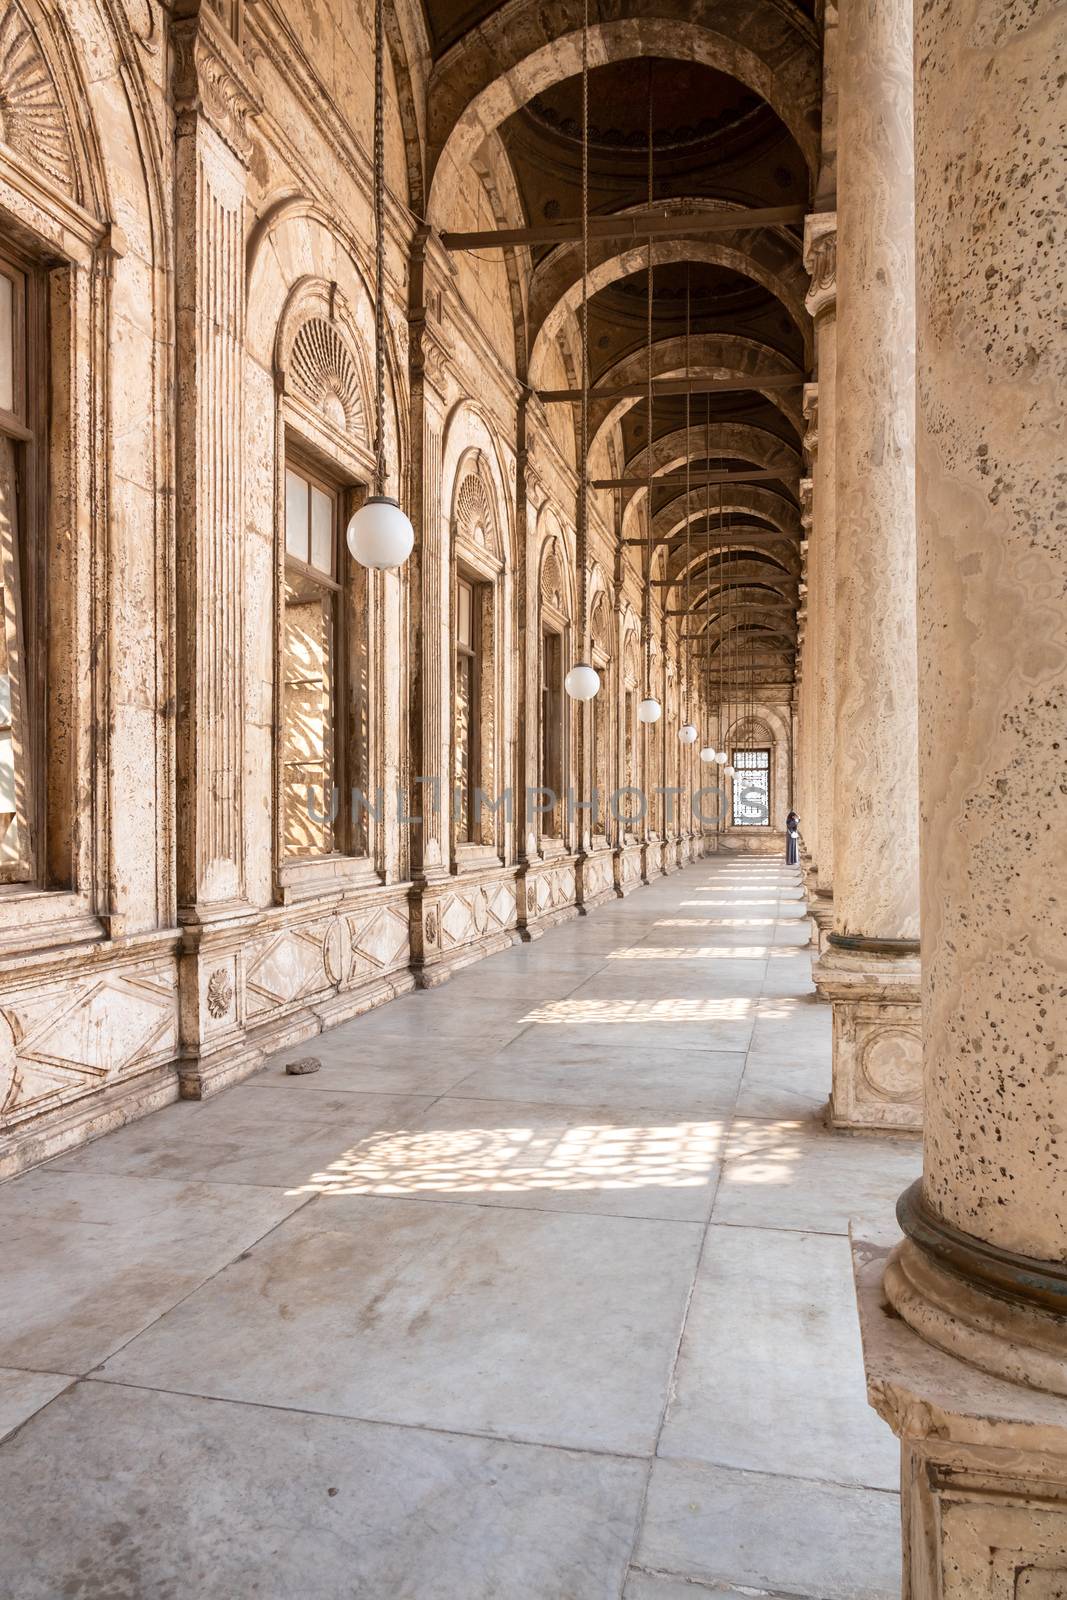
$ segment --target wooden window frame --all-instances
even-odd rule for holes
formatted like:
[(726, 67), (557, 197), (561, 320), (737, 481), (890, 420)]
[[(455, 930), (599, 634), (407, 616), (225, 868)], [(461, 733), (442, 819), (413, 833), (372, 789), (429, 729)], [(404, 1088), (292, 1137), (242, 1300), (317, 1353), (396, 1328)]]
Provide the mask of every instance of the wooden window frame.
[[(772, 825), (773, 807), (772, 785), (773, 775), (773, 747), (761, 747), (744, 748), (735, 748), (730, 755), (735, 772), (731, 788), (730, 827), (747, 830), (764, 828), (770, 829)], [(767, 814), (764, 822), (746, 822), (737, 820), (737, 810), (739, 785), (738, 780), (740, 774), (746, 771), (751, 772), (765, 769), (767, 777)], [(744, 768), (737, 765), (739, 756), (755, 754), (766, 756), (766, 768)]]
[(21, 780), (25, 796), (19, 823), (25, 835), (20, 861), (0, 865), (0, 886), (69, 888), (70, 866), (59, 838), (51, 840), (48, 833), (47, 712), (47, 631), (48, 417), (50, 394), (49, 284), (45, 271), (6, 237), (0, 249), (0, 265), (13, 285), (13, 337), (12, 408), (0, 410), (0, 430), (12, 452), (14, 472), (14, 579), (6, 624), (15, 660), (17, 683), (12, 721), (13, 743), (21, 743)]
[[(557, 803), (550, 817), (546, 813), (541, 819), (551, 821), (551, 828), (541, 828), (551, 837), (561, 837), (562, 831), (564, 772), (563, 657), (563, 635), (560, 630), (546, 624), (541, 629), (540, 733), (540, 785), (556, 793)], [(550, 682), (550, 657), (554, 680)]]
[[(287, 440), (282, 464), (287, 488), (282, 500), (283, 606), (287, 606), (290, 573), (332, 594), (330, 761), (327, 781), (338, 791), (338, 810), (332, 825), (332, 849), (318, 854), (294, 854), (286, 850), (287, 818), (281, 818), (279, 855), (282, 868), (304, 867), (317, 862), (329, 862), (353, 854), (353, 820), (350, 815), (349, 785), (354, 756), (350, 746), (352, 640), (348, 612), (351, 598), (343, 542), (346, 509), (354, 491), (323, 471), (320, 465), (291, 440)], [(290, 470), (308, 485), (309, 529), (312, 487), (329, 496), (333, 507), (331, 575), (294, 555), (288, 550), (287, 530), (288, 507), (287, 480)], [(283, 662), (278, 738), (283, 745), (287, 723), (286, 691)], [(280, 790), (283, 807), (287, 791), (283, 782)], [(282, 639), (286, 627), (282, 620)]]
[[(463, 796), (465, 820), (456, 816), (456, 846), (478, 845), (480, 841), (474, 811), (474, 798), (481, 781), (481, 681), (484, 662), (483, 639), (484, 581), (458, 571), (456, 581), (453, 687), (453, 739), (458, 750), (456, 712), (459, 702), (458, 690), (461, 661), (469, 664), (467, 763)], [(460, 596), (465, 589), (470, 595), (470, 642), (461, 641), (459, 632)], [(454, 770), (454, 783), (459, 787), (459, 772)]]

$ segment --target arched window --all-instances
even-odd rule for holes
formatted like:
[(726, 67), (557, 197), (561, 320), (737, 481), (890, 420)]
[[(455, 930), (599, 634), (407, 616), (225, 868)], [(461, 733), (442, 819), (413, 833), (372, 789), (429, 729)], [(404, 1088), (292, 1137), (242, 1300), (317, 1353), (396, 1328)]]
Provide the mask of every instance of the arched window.
[(467, 857), (504, 853), (504, 812), (496, 807), (498, 788), (504, 787), (501, 739), (501, 682), (503, 607), (502, 535), (493, 493), (475, 451), (473, 461), (459, 471), (453, 506), (453, 594), (452, 598), (453, 688), (452, 769), (453, 787), (453, 848), (458, 865)]
[(352, 804), (353, 791), (370, 791), (369, 618), (371, 603), (371, 576), (348, 558), (344, 534), (350, 516), (365, 497), (372, 472), (367, 424), (366, 377), (354, 328), (336, 288), (304, 284), (283, 318), (278, 337), (278, 365), (283, 395), (281, 428), (282, 488), (280, 499), (280, 619), (277, 680), (276, 742), (279, 878), (284, 890), (303, 881), (312, 863), (338, 857), (364, 857), (370, 853), (367, 808)]
[(564, 794), (567, 786), (569, 766), (566, 732), (568, 723), (565, 710), (563, 686), (568, 628), (568, 596), (562, 547), (559, 538), (553, 535), (545, 543), (542, 556), (539, 589), (540, 611), (540, 651), (539, 760), (538, 785), (558, 797), (553, 810), (540, 815), (541, 838), (562, 841), (564, 829)]
[(615, 686), (612, 675), (612, 615), (607, 596), (602, 590), (595, 597), (591, 609), (590, 624), (592, 664), (601, 675), (601, 688), (592, 703), (591, 728), (592, 751), (590, 767), (593, 787), (596, 792), (592, 828), (593, 834), (608, 835), (609, 801), (614, 788), (612, 780), (612, 724), (615, 701)]

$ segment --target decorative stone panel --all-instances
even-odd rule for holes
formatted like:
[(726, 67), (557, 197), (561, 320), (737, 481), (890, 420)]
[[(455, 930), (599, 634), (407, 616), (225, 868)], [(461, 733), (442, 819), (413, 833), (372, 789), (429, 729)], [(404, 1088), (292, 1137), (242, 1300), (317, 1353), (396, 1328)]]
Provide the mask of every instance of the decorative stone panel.
[(123, 1081), (145, 1068), (174, 1058), (179, 1040), (175, 963), (168, 961), (62, 978), (7, 992), (0, 1001), (0, 1131)]

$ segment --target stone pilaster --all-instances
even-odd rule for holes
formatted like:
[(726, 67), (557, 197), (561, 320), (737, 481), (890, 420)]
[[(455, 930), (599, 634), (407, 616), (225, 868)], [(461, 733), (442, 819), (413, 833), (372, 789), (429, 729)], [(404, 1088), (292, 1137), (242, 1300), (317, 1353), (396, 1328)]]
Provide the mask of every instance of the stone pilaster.
[(808, 429), (815, 439), (809, 451), (813, 477), (812, 536), (818, 548), (818, 618), (813, 686), (817, 709), (815, 723), (814, 782), (820, 844), (815, 879), (817, 922), (829, 932), (832, 920), (835, 796), (835, 683), (836, 483), (835, 479), (836, 383), (836, 214), (816, 212), (805, 220), (804, 262), (812, 281), (805, 304), (815, 323), (817, 389)]
[[(803, 845), (804, 881), (816, 942), (821, 934), (815, 917), (819, 834), (817, 763), (819, 716), (817, 693), (817, 665), (819, 614), (817, 599), (819, 581), (818, 550), (812, 539), (814, 507), (814, 480), (809, 476), (801, 479), (799, 486), (800, 520), (804, 537), (801, 541), (805, 589), (803, 657), (803, 793), (800, 814)], [(805, 438), (808, 449), (817, 442), (811, 419), (817, 408), (817, 385), (806, 385), (805, 404), (808, 420)]]
[(243, 393), (247, 163), (252, 155), (248, 119), (260, 107), (254, 79), (239, 44), (240, 7), (231, 8), (229, 28), (209, 5), (185, 0), (175, 8), (172, 24), (175, 148), (177, 659), (177, 899), (184, 940), (180, 960), (181, 1090), (196, 1099), (247, 1072), (257, 1053), (244, 1043), (244, 1001), (240, 946), (257, 914), (246, 901), (243, 842), (244, 680), (244, 444)]
[[(917, 10), (917, 411), (919, 717), (925, 1125), (923, 1180), (900, 1203), (905, 1240), (890, 1260), (882, 1286), (896, 1316), (876, 1304), (865, 1322), (872, 1398), (903, 1439), (906, 1593), (913, 1600), (1052, 1600), (1067, 1592), (1067, 1197), (1063, 1135), (1067, 1119), (1067, 989), (1064, 729), (1067, 724), (1065, 480), (1061, 412), (1066, 350), (1056, 314), (1065, 246), (1062, 194), (1062, 64), (1067, 48), (1067, 16), (1061, 6), (993, 16), (941, 3)], [(901, 1405), (885, 1383), (888, 1346)]]
[(438, 955), (440, 932), (436, 901), (424, 891), (448, 878), (450, 870), (450, 691), (447, 678), (450, 664), (450, 537), (443, 497), (443, 446), (450, 347), (441, 319), (445, 281), (451, 276), (446, 255), (432, 231), (425, 227), (416, 239), (412, 267), (410, 361), (412, 463), (412, 517), (417, 540), (408, 568), (413, 613), (412, 780), (409, 808), (411, 818), (411, 946), (413, 963), (418, 971)]
[(841, 9), (837, 195), (839, 298), (835, 404), (836, 502), (834, 829), (833, 863), (834, 929), (814, 973), (818, 990), (833, 1006), (833, 1083), (829, 1117), (836, 1127), (908, 1130), (920, 1126), (921, 1058), (919, 1023), (917, 747), (915, 637), (914, 400), (914, 160), (912, 126), (912, 29), (910, 0), (852, 0)]

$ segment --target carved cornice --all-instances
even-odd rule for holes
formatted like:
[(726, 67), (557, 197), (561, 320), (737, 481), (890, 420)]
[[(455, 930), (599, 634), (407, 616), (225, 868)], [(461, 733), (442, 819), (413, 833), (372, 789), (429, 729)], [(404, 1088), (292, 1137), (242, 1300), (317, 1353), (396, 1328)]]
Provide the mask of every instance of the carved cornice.
[(818, 383), (810, 383), (803, 386), (802, 413), (808, 425), (802, 440), (802, 448), (813, 462), (818, 450)]
[(804, 477), (799, 484), (799, 495), (801, 511), (800, 516), (801, 527), (806, 531), (812, 527), (813, 487), (813, 479)]
[(251, 159), (252, 139), (248, 121), (262, 109), (262, 101), (250, 64), (213, 10), (202, 7), (195, 16), (174, 18), (171, 31), (174, 50), (173, 90), (180, 126), (201, 115), (244, 165)]
[(811, 281), (805, 304), (809, 312), (816, 321), (822, 316), (836, 311), (836, 212), (821, 212), (809, 215), (805, 220), (803, 261)]

